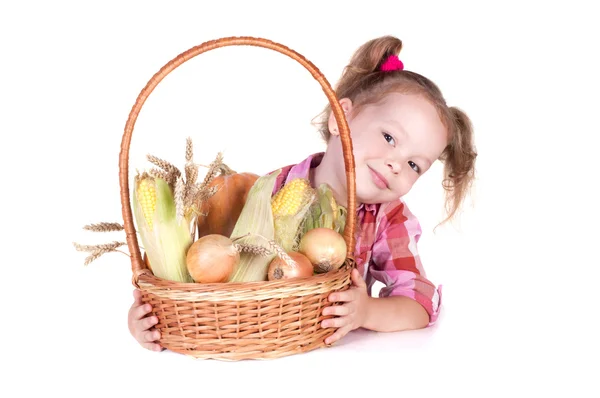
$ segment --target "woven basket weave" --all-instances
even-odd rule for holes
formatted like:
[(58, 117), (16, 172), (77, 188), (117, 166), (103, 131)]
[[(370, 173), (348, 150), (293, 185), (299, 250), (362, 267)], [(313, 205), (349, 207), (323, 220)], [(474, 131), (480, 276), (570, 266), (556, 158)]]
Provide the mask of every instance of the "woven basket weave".
[[(262, 38), (244, 37), (226, 37), (217, 40), (209, 41), (185, 51), (166, 64), (151, 79), (138, 96), (127, 121), (122, 139), (119, 166), (120, 189), (125, 231), (132, 262), (132, 284), (142, 291), (142, 302), (152, 304), (152, 313), (159, 321), (155, 328), (161, 332), (160, 344), (167, 349), (196, 358), (226, 360), (271, 359), (309, 351), (326, 346), (324, 339), (336, 331), (331, 328), (320, 328), (321, 321), (331, 316), (322, 316), (322, 308), (334, 304), (328, 301), (330, 292), (348, 289), (350, 285), (350, 271), (355, 264), (353, 259), (355, 222), (355, 186), (354, 161), (348, 125), (335, 93), (320, 71), (300, 54), (280, 44)], [(255, 46), (274, 50), (290, 57), (305, 67), (320, 84), (329, 101), (340, 130), (348, 189), (347, 221), (343, 235), (347, 245), (346, 261), (338, 271), (294, 280), (209, 284), (172, 282), (154, 276), (142, 260), (132, 216), (128, 171), (129, 167), (129, 150), (134, 126), (141, 108), (152, 91), (167, 75), (183, 63), (200, 54), (223, 46)]]

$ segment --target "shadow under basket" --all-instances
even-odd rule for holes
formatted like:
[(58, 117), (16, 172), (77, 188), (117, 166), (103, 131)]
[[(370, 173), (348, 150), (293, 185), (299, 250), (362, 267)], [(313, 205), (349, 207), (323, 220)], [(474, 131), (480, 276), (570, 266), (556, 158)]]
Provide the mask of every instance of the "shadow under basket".
[(350, 273), (355, 264), (353, 257), (355, 222), (354, 217), (348, 217), (343, 235), (347, 246), (346, 261), (339, 270), (309, 277), (275, 281), (206, 284), (172, 282), (154, 276), (142, 259), (133, 220), (129, 190), (129, 148), (136, 119), (146, 99), (162, 79), (181, 64), (202, 53), (219, 47), (240, 45), (261, 47), (274, 50), (288, 56), (302, 64), (322, 86), (338, 123), (344, 158), (348, 189), (347, 208), (348, 214), (356, 214), (354, 161), (348, 125), (344, 113), (332, 88), (318, 69), (301, 55), (280, 44), (262, 38), (244, 37), (229, 37), (203, 43), (180, 54), (157, 72), (140, 93), (130, 113), (122, 140), (120, 158), (120, 173), (121, 199), (125, 230), (132, 263), (132, 284), (142, 292), (142, 302), (152, 304), (152, 313), (160, 320), (155, 327), (161, 334), (160, 344), (167, 349), (196, 358), (225, 360), (272, 359), (305, 352), (326, 346), (324, 340), (336, 331), (332, 328), (321, 328), (321, 321), (332, 316), (322, 316), (323, 308), (335, 304), (327, 300), (331, 292), (349, 289), (351, 284)]

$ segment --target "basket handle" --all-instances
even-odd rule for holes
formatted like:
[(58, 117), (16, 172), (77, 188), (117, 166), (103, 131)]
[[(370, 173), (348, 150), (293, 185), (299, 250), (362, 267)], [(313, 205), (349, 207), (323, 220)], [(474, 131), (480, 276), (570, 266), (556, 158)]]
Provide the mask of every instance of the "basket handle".
[(355, 229), (355, 219), (354, 215), (356, 210), (355, 195), (355, 168), (352, 144), (349, 132), (349, 128), (343, 110), (335, 93), (327, 80), (315, 65), (296, 52), (281, 44), (266, 39), (241, 36), (243, 37), (226, 37), (205, 42), (180, 54), (165, 65), (154, 75), (139, 94), (126, 122), (119, 158), (119, 174), (122, 211), (127, 242), (132, 261), (133, 280), (136, 281), (138, 276), (146, 269), (140, 251), (133, 222), (128, 175), (129, 163), (129, 150), (134, 126), (140, 111), (149, 95), (166, 76), (180, 65), (200, 54), (221, 47), (237, 45), (257, 46), (274, 50), (290, 57), (305, 67), (320, 84), (329, 101), (340, 131), (347, 183), (347, 209), (348, 215), (343, 235), (347, 246), (347, 258), (353, 258), (355, 241), (354, 235)]

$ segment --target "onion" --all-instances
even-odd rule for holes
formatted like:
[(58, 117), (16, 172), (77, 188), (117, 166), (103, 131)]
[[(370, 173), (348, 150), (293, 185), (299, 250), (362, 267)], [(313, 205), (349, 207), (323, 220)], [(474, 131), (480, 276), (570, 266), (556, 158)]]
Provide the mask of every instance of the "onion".
[(269, 265), (268, 272), (268, 280), (272, 280), (287, 279), (299, 277), (308, 277), (313, 275), (313, 266), (309, 259), (304, 255), (298, 252), (288, 252), (289, 257), (297, 264), (293, 265), (288, 265), (282, 258), (278, 256), (273, 259)]
[(345, 263), (347, 246), (343, 236), (337, 232), (329, 228), (322, 227), (312, 229), (305, 233), (301, 239), (298, 251), (305, 255), (314, 266), (314, 272), (319, 273), (325, 273), (339, 268)]
[(240, 254), (230, 238), (216, 234), (209, 234), (200, 238), (193, 243), (188, 250), (186, 257), (186, 263), (188, 271), (195, 282), (204, 283), (220, 283), (228, 281), (240, 259)]

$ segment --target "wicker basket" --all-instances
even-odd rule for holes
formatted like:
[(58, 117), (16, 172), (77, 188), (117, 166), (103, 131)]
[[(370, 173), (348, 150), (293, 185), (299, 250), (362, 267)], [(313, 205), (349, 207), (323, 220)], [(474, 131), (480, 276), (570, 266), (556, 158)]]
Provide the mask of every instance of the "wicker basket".
[(226, 37), (201, 44), (182, 53), (162, 67), (152, 78), (140, 93), (131, 111), (124, 130), (119, 161), (120, 194), (127, 241), (132, 261), (132, 284), (141, 290), (143, 302), (150, 303), (159, 321), (155, 328), (161, 332), (160, 344), (167, 349), (196, 358), (227, 360), (258, 359), (271, 359), (309, 351), (326, 346), (324, 340), (336, 330), (320, 328), (321, 320), (329, 318), (322, 315), (323, 308), (332, 304), (327, 299), (331, 292), (347, 289), (350, 285), (350, 271), (355, 264), (353, 258), (355, 222), (354, 217), (349, 216), (343, 233), (347, 246), (347, 257), (344, 265), (338, 271), (295, 280), (210, 284), (172, 282), (154, 276), (142, 260), (132, 216), (128, 173), (129, 163), (129, 148), (136, 119), (145, 101), (154, 89), (171, 71), (192, 58), (207, 51), (226, 46), (250, 45), (274, 50), (292, 58), (304, 66), (321, 85), (329, 101), (339, 126), (343, 149), (348, 190), (348, 215), (355, 214), (355, 186), (354, 161), (348, 125), (335, 93), (325, 78), (315, 66), (298, 53), (282, 45), (262, 38), (244, 37)]

